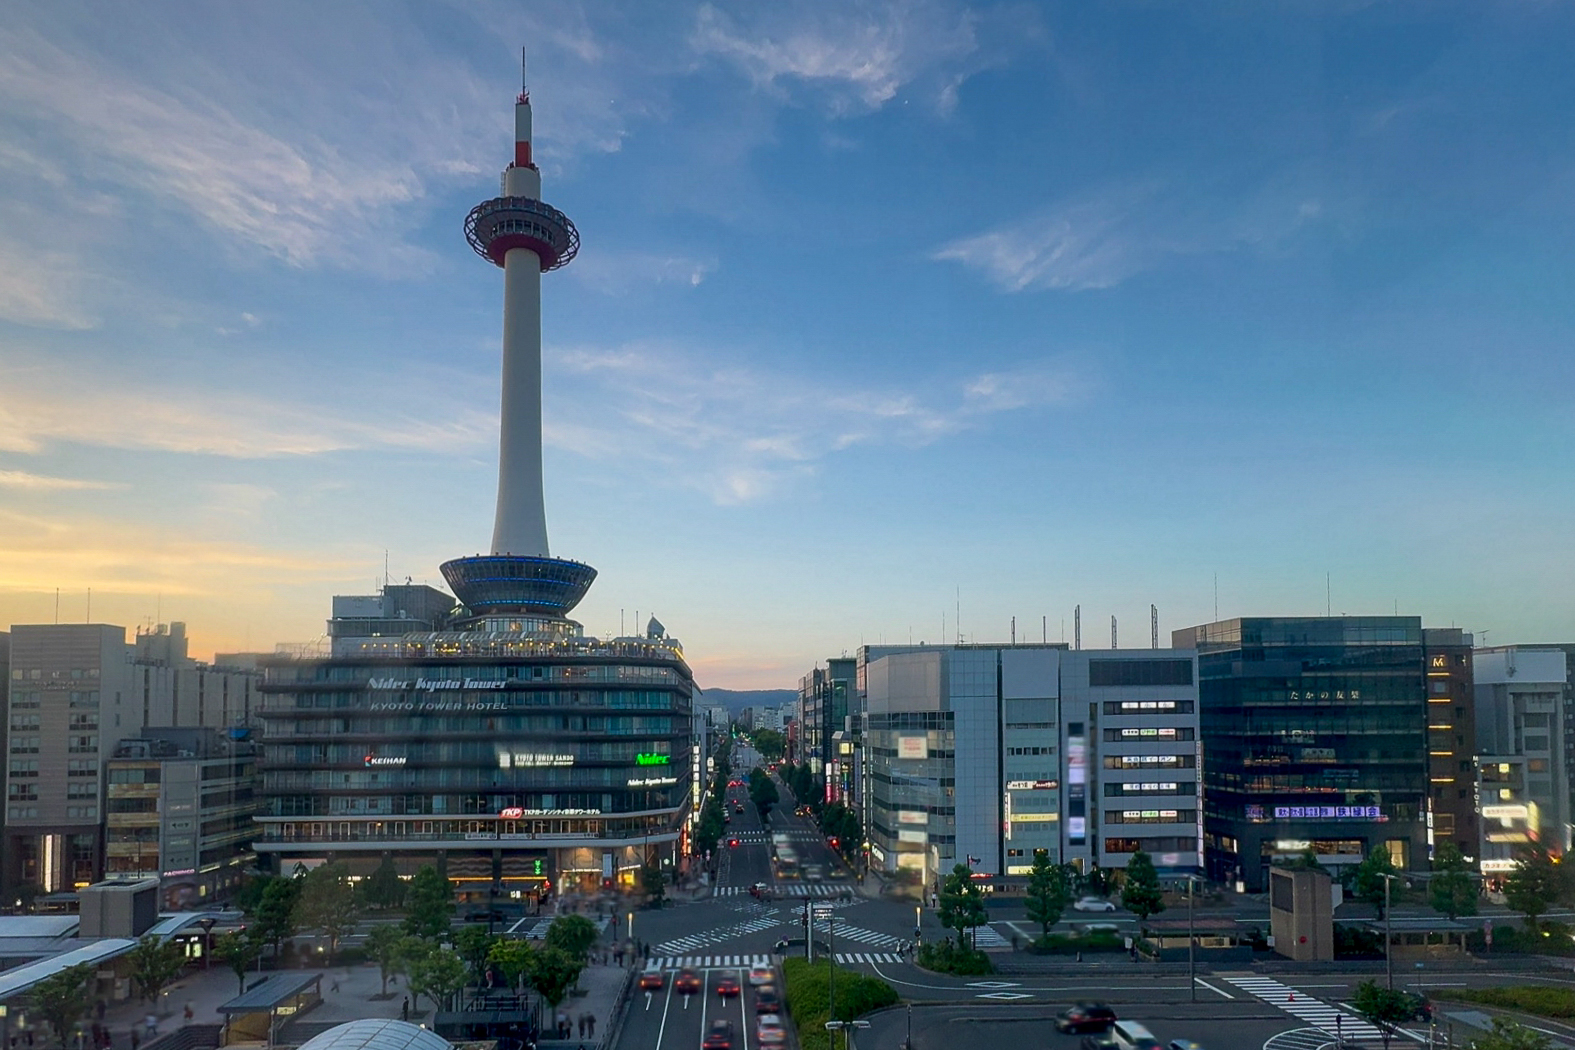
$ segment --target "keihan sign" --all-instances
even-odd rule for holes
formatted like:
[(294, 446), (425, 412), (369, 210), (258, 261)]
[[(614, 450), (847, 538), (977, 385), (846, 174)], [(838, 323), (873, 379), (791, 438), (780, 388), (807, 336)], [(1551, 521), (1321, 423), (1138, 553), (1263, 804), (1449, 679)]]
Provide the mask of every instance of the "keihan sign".
[(637, 766), (664, 766), (670, 764), (671, 756), (665, 754), (649, 753), (637, 753), (636, 758), (636, 762)]

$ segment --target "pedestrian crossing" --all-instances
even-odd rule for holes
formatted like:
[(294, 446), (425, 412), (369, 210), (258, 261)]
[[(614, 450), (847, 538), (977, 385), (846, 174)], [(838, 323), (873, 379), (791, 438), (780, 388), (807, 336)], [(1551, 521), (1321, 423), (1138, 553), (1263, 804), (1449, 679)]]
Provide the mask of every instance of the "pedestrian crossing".
[(653, 951), (658, 954), (671, 955), (693, 952), (701, 948), (772, 928), (781, 925), (782, 921), (776, 914), (757, 918), (729, 926), (696, 933), (677, 938), (655, 945)]
[[(545, 938), (547, 932), (556, 916), (539, 918), (527, 928), (526, 924), (530, 922), (529, 918), (522, 919), (509, 928), (509, 933), (514, 934), (523, 933), (526, 938), (539, 939)], [(605, 933), (612, 921), (611, 917), (605, 916), (587, 918), (597, 925), (599, 933)]]
[(1010, 941), (988, 923), (975, 928), (969, 935), (974, 939), (975, 946), (979, 949), (1001, 948), (1010, 947)]
[(853, 941), (871, 945), (879, 948), (894, 947), (901, 943), (902, 939), (891, 935), (848, 925), (838, 922), (834, 925), (821, 921), (816, 921), (815, 928), (818, 943), (825, 936), (826, 941), (820, 943), (836, 943), (846, 941)]
[(905, 961), (899, 953), (876, 953), (835, 953), (835, 960), (839, 965), (874, 964), (896, 963)]
[[(774, 884), (770, 891), (776, 897), (816, 898), (837, 897), (852, 893), (854, 887), (849, 883), (813, 883), (787, 882)], [(747, 894), (749, 888), (740, 886), (724, 886), (715, 888), (712, 895), (717, 898)]]
[(1382, 1040), (1382, 1034), (1375, 1026), (1357, 1016), (1271, 978), (1257, 975), (1225, 976), (1227, 982), (1330, 1035), (1347, 1040)]
[(649, 965), (666, 971), (686, 969), (741, 969), (759, 966), (770, 966), (773, 960), (767, 955), (760, 954), (750, 955), (735, 955), (707, 955), (653, 956), (649, 961)]

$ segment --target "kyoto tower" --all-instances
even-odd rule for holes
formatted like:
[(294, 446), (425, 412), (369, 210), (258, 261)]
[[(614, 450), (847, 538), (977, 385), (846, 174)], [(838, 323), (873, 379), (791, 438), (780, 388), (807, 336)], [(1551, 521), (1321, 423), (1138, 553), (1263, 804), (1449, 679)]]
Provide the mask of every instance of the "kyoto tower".
[(546, 527), (542, 472), (541, 385), (541, 276), (572, 261), (579, 247), (578, 231), (566, 215), (541, 200), (541, 175), (532, 158), (532, 113), (528, 90), (523, 83), (515, 105), (515, 153), (502, 178), (502, 195), (475, 206), (465, 219), (465, 235), (475, 251), (504, 271), (504, 295), (500, 456), (496, 512), (491, 554), (451, 560), (440, 567), (446, 581), (474, 618), (526, 618), (535, 622), (524, 629), (553, 629), (582, 598), (597, 575), (591, 565), (550, 557)]

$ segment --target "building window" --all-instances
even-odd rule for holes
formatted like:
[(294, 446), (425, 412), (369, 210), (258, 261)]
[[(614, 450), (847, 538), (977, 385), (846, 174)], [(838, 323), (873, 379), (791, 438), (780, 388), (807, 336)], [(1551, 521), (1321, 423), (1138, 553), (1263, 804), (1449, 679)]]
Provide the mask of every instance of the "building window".
[(1103, 731), (1103, 739), (1108, 742), (1133, 742), (1153, 740), (1173, 740), (1188, 741), (1194, 739), (1194, 730), (1189, 727), (1178, 728), (1170, 727), (1136, 727), (1118, 729), (1108, 728)]
[(1104, 756), (1103, 767), (1110, 769), (1157, 768), (1194, 768), (1196, 763), (1196, 755), (1126, 755)]
[(1189, 686), (1193, 684), (1193, 662), (1189, 659), (1089, 659), (1089, 681), (1091, 687), (1154, 686)]
[(1112, 715), (1162, 713), (1193, 713), (1194, 703), (1190, 700), (1156, 700), (1152, 701), (1104, 701), (1104, 713)]

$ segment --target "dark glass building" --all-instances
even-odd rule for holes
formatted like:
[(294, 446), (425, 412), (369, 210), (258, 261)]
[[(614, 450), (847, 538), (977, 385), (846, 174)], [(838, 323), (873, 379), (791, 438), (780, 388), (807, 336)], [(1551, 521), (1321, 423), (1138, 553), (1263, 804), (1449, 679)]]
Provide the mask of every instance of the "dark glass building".
[(602, 640), (580, 636), (577, 624), (564, 621), (555, 635), (499, 620), (465, 623), (463, 629), (368, 638), (355, 645), (335, 637), (335, 656), (278, 658), (268, 668), (263, 693), (263, 761), (266, 807), (255, 849), (282, 871), (327, 860), (347, 861), (353, 875), (368, 875), (387, 854), (406, 875), (424, 864), (438, 865), (468, 898), (533, 897), (553, 887), (585, 891), (634, 884), (638, 867), (648, 860), (671, 868), (678, 854), (691, 783), (691, 674), (678, 644), (655, 627), (645, 636)]
[(1203, 756), (1205, 864), (1212, 879), (1244, 881), (1249, 892), (1265, 890), (1269, 864), (1313, 850), (1330, 869), (1356, 863), (1374, 847), (1387, 847), (1400, 868), (1427, 866), (1429, 774), (1427, 696), (1423, 631), (1418, 617), (1328, 617), (1320, 618), (1240, 618), (1173, 632), (1174, 647), (1198, 649)]

